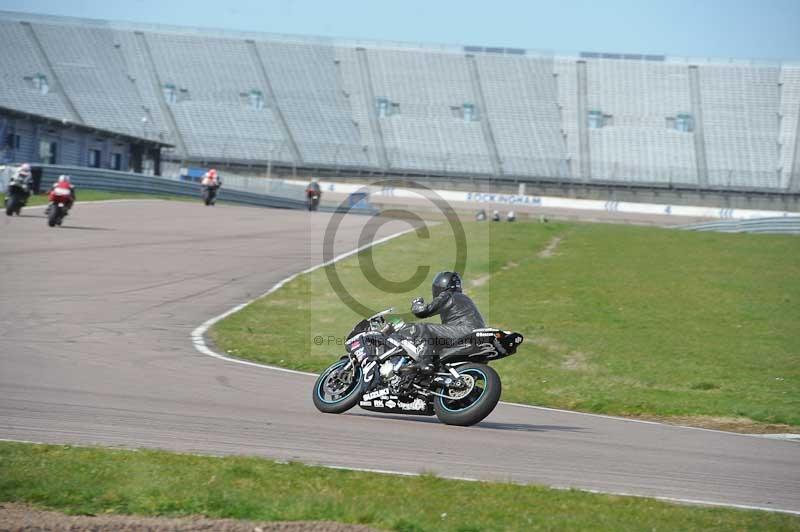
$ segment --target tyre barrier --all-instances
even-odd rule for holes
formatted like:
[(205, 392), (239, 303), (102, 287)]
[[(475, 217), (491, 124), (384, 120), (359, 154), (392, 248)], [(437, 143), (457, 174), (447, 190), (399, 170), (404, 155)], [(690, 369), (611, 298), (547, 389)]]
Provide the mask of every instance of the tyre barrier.
[(760, 233), (783, 234), (800, 234), (800, 217), (794, 216), (788, 216), (784, 217), (775, 217), (751, 219), (731, 220), (718, 221), (687, 225), (678, 227), (679, 229), (697, 231), (711, 231), (737, 233)]

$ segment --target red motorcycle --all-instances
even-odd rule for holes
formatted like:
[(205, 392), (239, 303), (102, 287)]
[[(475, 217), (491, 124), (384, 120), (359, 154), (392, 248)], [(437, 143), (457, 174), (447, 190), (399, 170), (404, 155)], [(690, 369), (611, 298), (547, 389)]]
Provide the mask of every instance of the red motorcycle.
[(47, 210), (48, 227), (62, 226), (63, 219), (67, 214), (72, 204), (73, 200), (72, 191), (66, 188), (56, 187), (49, 192), (48, 196), (50, 203)]

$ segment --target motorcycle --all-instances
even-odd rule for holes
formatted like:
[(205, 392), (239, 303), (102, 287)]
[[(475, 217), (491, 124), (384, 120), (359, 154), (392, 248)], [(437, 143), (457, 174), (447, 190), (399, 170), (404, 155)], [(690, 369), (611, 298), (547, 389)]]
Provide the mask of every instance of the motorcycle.
[(59, 202), (51, 205), (48, 211), (48, 227), (62, 226), (63, 218), (67, 215), (67, 208), (65, 202)]
[(67, 215), (72, 202), (72, 197), (71, 193), (68, 189), (60, 188), (56, 188), (50, 191), (49, 196), (50, 203), (46, 211), (47, 219), (49, 227), (61, 226), (64, 219)]
[(308, 194), (307, 199), (307, 205), (308, 211), (314, 211), (318, 210), (318, 208), (320, 201), (320, 193), (313, 192)]
[(218, 190), (219, 186), (202, 185), (202, 198), (206, 206), (215, 205)]
[(9, 185), (8, 188), (5, 199), (5, 208), (7, 216), (19, 215), (22, 209), (26, 204), (29, 194), (28, 190), (26, 186), (12, 181)]
[(336, 414), (343, 413), (357, 405), (368, 411), (397, 414), (434, 416), (447, 425), (469, 426), (478, 423), (493, 411), (500, 399), (502, 384), (497, 372), (487, 363), (513, 355), (524, 339), (519, 333), (493, 328), (478, 328), (452, 346), (441, 350), (439, 366), (433, 375), (401, 371), (402, 367), (418, 359), (418, 347), (398, 333), (404, 324), (387, 322), (385, 316), (393, 312), (391, 308), (358, 322), (345, 340), (346, 354), (320, 374), (315, 383), (312, 395), (314, 405), (320, 412)]

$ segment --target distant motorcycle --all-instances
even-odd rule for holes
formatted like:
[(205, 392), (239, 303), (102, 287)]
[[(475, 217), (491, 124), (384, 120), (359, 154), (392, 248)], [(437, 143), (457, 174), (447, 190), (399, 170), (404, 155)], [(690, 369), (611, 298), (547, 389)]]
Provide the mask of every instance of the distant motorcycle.
[(474, 330), (454, 346), (440, 351), (440, 363), (435, 375), (425, 375), (415, 372), (404, 372), (400, 369), (417, 358), (417, 346), (397, 333), (403, 325), (386, 322), (385, 316), (393, 310), (388, 309), (358, 323), (345, 340), (346, 355), (323, 371), (315, 382), (312, 396), (315, 407), (323, 413), (342, 413), (357, 405), (366, 410), (386, 413), (435, 416), (445, 424), (467, 426), (480, 422), (494, 410), (501, 396), (501, 381), (495, 370), (488, 366), (488, 362), (513, 355), (523, 340), (522, 334), (493, 328), (482, 328)]
[(67, 209), (66, 204), (62, 202), (58, 202), (51, 205), (48, 210), (48, 216), (47, 218), (49, 227), (61, 226), (64, 218), (67, 213)]
[(310, 192), (307, 196), (307, 205), (308, 211), (314, 211), (318, 210), (318, 208), (320, 201), (320, 194), (315, 192)]
[(202, 198), (206, 206), (212, 205), (211, 206), (215, 205), (218, 190), (220, 186), (206, 185), (202, 185)]
[(7, 216), (19, 215), (22, 208), (26, 205), (29, 194), (28, 188), (22, 183), (13, 181), (9, 183), (5, 199), (5, 208)]
[(64, 218), (67, 214), (72, 203), (72, 197), (69, 189), (59, 188), (55, 188), (49, 192), (49, 197), (50, 203), (46, 212), (48, 224), (49, 227), (61, 226)]

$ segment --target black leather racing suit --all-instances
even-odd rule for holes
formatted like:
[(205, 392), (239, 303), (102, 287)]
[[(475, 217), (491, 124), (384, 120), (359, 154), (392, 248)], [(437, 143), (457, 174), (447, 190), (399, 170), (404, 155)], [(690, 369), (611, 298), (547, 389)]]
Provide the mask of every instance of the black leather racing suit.
[(443, 324), (415, 323), (408, 323), (399, 333), (416, 341), (418, 346), (420, 342), (424, 345), (420, 353), (420, 363), (433, 363), (433, 358), (444, 348), (457, 345), (459, 340), (469, 335), (473, 329), (485, 327), (484, 320), (473, 301), (465, 294), (451, 290), (446, 290), (441, 293), (428, 304), (418, 300), (412, 303), (412, 313), (419, 318), (426, 318), (439, 314)]

